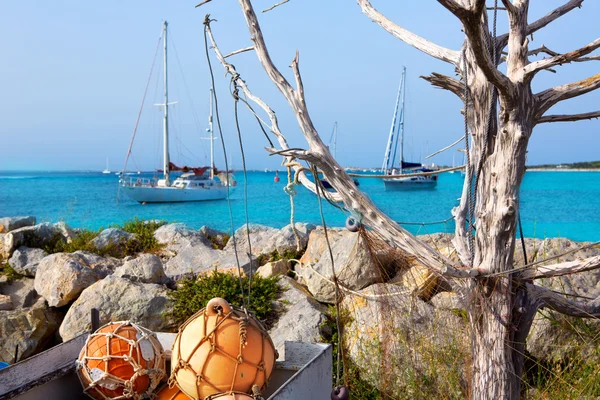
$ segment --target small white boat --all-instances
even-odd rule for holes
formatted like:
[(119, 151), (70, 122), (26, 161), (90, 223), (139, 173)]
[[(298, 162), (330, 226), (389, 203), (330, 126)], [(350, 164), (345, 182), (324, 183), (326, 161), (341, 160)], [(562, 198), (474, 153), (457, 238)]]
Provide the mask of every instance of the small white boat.
[[(404, 129), (405, 114), (404, 110), (406, 86), (406, 67), (403, 67), (402, 76), (398, 93), (389, 136), (382, 166), (382, 173), (386, 175), (410, 175), (405, 177), (400, 176), (387, 178), (383, 179), (386, 191), (421, 189), (432, 189), (436, 187), (438, 178), (437, 174), (410, 176), (411, 175), (430, 172), (434, 172), (434, 170), (430, 169), (419, 163), (405, 162), (403, 155)], [(399, 146), (400, 158), (399, 165), (396, 169), (393, 164)], [(398, 114), (400, 101), (401, 100), (400, 117), (398, 120)], [(398, 125), (398, 132), (396, 132), (396, 125)]]
[[(228, 191), (228, 186), (236, 186), (234, 178), (228, 173), (215, 174), (216, 170), (214, 166), (214, 151), (213, 118), (212, 114), (213, 104), (213, 97), (212, 88), (210, 92), (210, 104), (208, 138), (202, 138), (210, 140), (210, 167), (194, 168), (185, 167), (181, 168), (170, 162), (169, 151), (168, 109), (170, 104), (168, 100), (167, 47), (167, 23), (165, 20), (163, 30), (164, 60), (164, 104), (158, 104), (164, 109), (163, 126), (163, 179), (152, 179), (140, 177), (124, 178), (125, 173), (120, 181), (124, 193), (132, 199), (141, 203), (184, 202), (215, 200), (226, 199)], [(180, 171), (185, 172), (172, 181), (171, 177), (171, 171)]]
[(109, 168), (108, 157), (106, 160), (106, 169), (101, 172), (104, 174), (110, 174), (111, 172)]

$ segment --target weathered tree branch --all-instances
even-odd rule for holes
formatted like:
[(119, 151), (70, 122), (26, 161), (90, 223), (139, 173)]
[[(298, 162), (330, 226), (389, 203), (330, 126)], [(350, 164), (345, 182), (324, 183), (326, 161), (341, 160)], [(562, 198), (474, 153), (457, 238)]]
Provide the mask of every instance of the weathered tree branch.
[(254, 50), (254, 46), (250, 46), (248, 47), (234, 51), (228, 54), (223, 57), (225, 59), (234, 55), (249, 51)]
[(516, 8), (515, 7), (510, 1), (511, 0), (502, 0), (503, 5), (504, 5), (506, 10), (510, 13), (514, 13), (516, 12)]
[(453, 93), (464, 101), (464, 84), (457, 80), (446, 75), (441, 74), (434, 72), (429, 76), (421, 76), (420, 78), (424, 79), (436, 87), (447, 90)]
[(598, 269), (600, 268), (600, 256), (595, 256), (582, 260), (578, 260), (543, 266), (538, 266), (534, 268), (523, 271), (520, 278), (527, 280), (532, 279), (537, 279), (554, 277), (566, 275)]
[(262, 10), (263, 13), (265, 13), (272, 10), (277, 7), (282, 5), (290, 1), (291, 0), (283, 0), (266, 9)]
[(460, 54), (458, 51), (453, 50), (440, 46), (425, 39), (403, 28), (390, 20), (374, 8), (368, 0), (357, 0), (364, 14), (392, 35), (409, 45), (437, 59), (456, 65), (458, 65)]
[(536, 105), (536, 119), (540, 120), (546, 111), (559, 102), (585, 94), (600, 88), (600, 73), (584, 80), (548, 89), (535, 95)]
[[(527, 35), (530, 35), (546, 26), (560, 17), (566, 14), (576, 8), (580, 7), (584, 0), (570, 0), (565, 4), (555, 9), (551, 12), (547, 14), (543, 17), (528, 25), (527, 30)], [(505, 48), (508, 43), (509, 38), (509, 34), (503, 34), (497, 38), (497, 50), (500, 51)]]
[(598, 118), (600, 118), (600, 110), (598, 111), (584, 113), (568, 115), (545, 115), (538, 119), (536, 123), (563, 122), (570, 122), (584, 120), (588, 120)]
[(569, 316), (587, 318), (600, 318), (600, 298), (586, 303), (573, 301), (569, 300), (557, 293), (543, 287), (531, 284), (527, 284), (527, 288), (529, 295), (541, 302), (541, 307), (549, 308)]
[(597, 39), (584, 47), (568, 53), (556, 55), (552, 57), (530, 63), (524, 67), (523, 71), (526, 76), (532, 76), (541, 70), (572, 62), (586, 55), (599, 48), (600, 48), (600, 38)]
[[(442, 273), (442, 268), (450, 277), (459, 274), (453, 262), (445, 257), (428, 245), (417, 239), (376, 207), (369, 198), (365, 196), (357, 189), (352, 180), (345, 171), (333, 158), (320, 138), (314, 126), (302, 97), (289, 83), (276, 67), (270, 58), (258, 20), (250, 0), (239, 0), (259, 61), (269, 77), (285, 97), (296, 116), (299, 126), (309, 145), (309, 151), (319, 159), (319, 167), (329, 182), (341, 197), (347, 209), (351, 210), (365, 225), (370, 227), (389, 244), (415, 256), (422, 263), (438, 273)], [(293, 65), (295, 75), (299, 75), (297, 64)]]
[[(531, 50), (528, 52), (528, 56), (536, 56), (542, 53), (548, 54), (552, 57), (561, 55), (560, 54), (560, 53), (553, 51), (545, 46), (546, 45), (542, 45), (542, 46), (536, 49)], [(590, 56), (588, 57), (582, 57), (572, 60), (572, 62), (598, 61), (600, 61), (600, 56)]]

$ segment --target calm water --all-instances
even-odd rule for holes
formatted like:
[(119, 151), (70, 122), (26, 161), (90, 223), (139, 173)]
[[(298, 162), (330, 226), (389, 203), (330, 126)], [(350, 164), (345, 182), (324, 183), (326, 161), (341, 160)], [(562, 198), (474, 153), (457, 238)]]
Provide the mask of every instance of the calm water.
[[(224, 230), (230, 230), (229, 213), (226, 201), (172, 204), (155, 204), (141, 205), (122, 196), (117, 200), (118, 176), (92, 172), (0, 172), (0, 216), (35, 215), (39, 221), (64, 221), (72, 226), (96, 229), (137, 217), (144, 219), (163, 219), (173, 222), (183, 222), (196, 229), (205, 225)], [(522, 187), (522, 220), (526, 237), (565, 237), (579, 241), (600, 241), (600, 172), (527, 172)], [(463, 179), (460, 174), (443, 174), (435, 191), (385, 192), (382, 181), (374, 179), (360, 179), (360, 188), (384, 211), (399, 222), (435, 222), (447, 219), (460, 196)], [(281, 174), (281, 183), (273, 183), (274, 173), (248, 172), (249, 222), (281, 227), (289, 223), (290, 215), (289, 197), (283, 192), (287, 174)], [(320, 223), (316, 196), (300, 186), (296, 200), (296, 221)], [(244, 222), (243, 175), (238, 172), (237, 177), (239, 184), (233, 193), (231, 201), (235, 227), (241, 226)], [(421, 234), (445, 231), (452, 232), (454, 228), (452, 221), (444, 224), (422, 226), (405, 225), (411, 232)], [(325, 202), (326, 223), (333, 226), (343, 226), (347, 216)]]

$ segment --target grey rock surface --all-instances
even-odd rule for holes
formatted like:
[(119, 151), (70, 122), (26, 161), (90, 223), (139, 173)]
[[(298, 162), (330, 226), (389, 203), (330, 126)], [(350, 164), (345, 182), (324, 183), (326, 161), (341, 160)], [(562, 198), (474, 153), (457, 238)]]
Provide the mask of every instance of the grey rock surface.
[(21, 278), (23, 279), (14, 280), (7, 284), (0, 287), (0, 294), (9, 296), (15, 309), (26, 308), (31, 306), (36, 303), (39, 297), (34, 287), (34, 279), (26, 278)]
[(95, 238), (90, 243), (96, 247), (96, 248), (101, 250), (106, 248), (110, 246), (121, 246), (125, 244), (130, 241), (135, 239), (135, 235), (122, 230), (118, 228), (110, 228), (104, 230)]
[(12, 268), (18, 273), (30, 277), (34, 277), (40, 261), (47, 256), (47, 252), (41, 249), (25, 247), (24, 245), (15, 250), (12, 256), (8, 261)]
[(23, 227), (32, 226), (36, 224), (36, 220), (35, 216), (17, 216), (13, 217), (8, 217), (0, 218), (0, 233), (6, 233), (13, 230), (18, 229)]
[(168, 282), (169, 280), (164, 271), (163, 264), (158, 256), (151, 254), (140, 254), (137, 258), (131, 259), (127, 261), (121, 266), (116, 269), (114, 275), (116, 276), (125, 278), (135, 282), (149, 283), (164, 284)]
[(95, 283), (83, 291), (79, 297), (70, 307), (59, 329), (60, 336), (65, 341), (91, 329), (89, 314), (91, 307), (100, 310), (100, 325), (113, 321), (128, 320), (139, 324), (155, 332), (170, 332), (176, 330), (176, 324), (164, 315), (171, 307), (171, 301), (166, 297), (169, 290), (162, 285), (132, 282), (126, 279), (112, 275)]

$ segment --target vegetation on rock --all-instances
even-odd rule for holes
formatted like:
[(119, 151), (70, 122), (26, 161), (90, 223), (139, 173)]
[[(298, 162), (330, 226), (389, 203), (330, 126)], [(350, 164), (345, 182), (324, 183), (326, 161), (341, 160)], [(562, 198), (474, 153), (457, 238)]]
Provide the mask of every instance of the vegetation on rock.
[[(178, 283), (178, 289), (169, 293), (169, 297), (173, 302), (173, 308), (170, 314), (179, 325), (206, 306), (209, 300), (215, 297), (225, 298), (231, 304), (237, 306), (243, 306), (242, 291), (240, 287), (240, 278), (236, 274), (214, 271), (210, 274), (200, 276), (197, 280), (185, 279)], [(281, 292), (281, 288), (278, 284), (279, 276), (264, 278), (255, 274), (252, 278), (251, 295), (249, 307), (256, 317), (267, 325), (275, 319), (275, 314), (272, 302), (278, 298)], [(247, 294), (250, 280), (248, 276), (242, 276), (241, 283), (245, 294)]]

